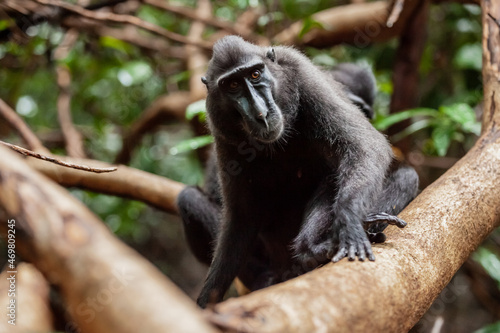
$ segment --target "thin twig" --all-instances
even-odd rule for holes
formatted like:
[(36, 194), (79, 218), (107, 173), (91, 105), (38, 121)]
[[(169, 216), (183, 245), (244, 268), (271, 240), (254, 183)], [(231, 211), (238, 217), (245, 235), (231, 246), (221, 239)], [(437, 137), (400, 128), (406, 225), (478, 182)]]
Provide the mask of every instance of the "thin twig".
[(491, 13), (486, 14), (496, 23), (499, 28), (500, 28), (500, 20), (496, 19)]
[(386, 23), (387, 27), (392, 28), (397, 21), (398, 20), (403, 9), (405, 0), (396, 0), (394, 4), (390, 15)]
[(49, 151), (43, 145), (34, 133), (30, 129), (19, 115), (4, 101), (0, 98), (0, 114), (19, 134), (22, 138), (27, 144), (30, 149), (34, 150), (39, 151), (43, 153), (48, 153)]
[(101, 21), (129, 24), (137, 26), (147, 31), (164, 37), (171, 40), (185, 44), (192, 44), (209, 50), (212, 48), (212, 44), (201, 40), (194, 41), (189, 39), (182, 35), (170, 31), (131, 15), (124, 15), (106, 12), (93, 12), (82, 7), (58, 0), (33, 0), (41, 4), (59, 7), (86, 18)]
[(25, 156), (29, 156), (60, 165), (66, 167), (84, 171), (98, 173), (106, 173), (116, 171), (118, 167), (98, 168), (91, 167), (84, 165), (80, 165), (72, 163), (65, 162), (52, 157), (43, 155), (29, 150), (6, 142), (0, 141), (0, 144), (4, 145), (17, 152)]

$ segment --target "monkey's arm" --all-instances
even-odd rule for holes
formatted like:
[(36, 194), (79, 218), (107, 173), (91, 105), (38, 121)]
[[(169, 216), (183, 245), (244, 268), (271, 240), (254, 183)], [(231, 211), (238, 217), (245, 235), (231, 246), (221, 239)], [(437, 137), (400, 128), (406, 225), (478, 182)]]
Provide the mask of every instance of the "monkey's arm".
[(388, 143), (381, 133), (376, 131), (366, 118), (356, 111), (355, 106), (346, 98), (341, 89), (332, 82), (311, 79), (311, 76), (322, 76), (304, 63), (300, 68), (310, 73), (299, 73), (308, 84), (302, 87), (301, 96), (315, 96), (306, 100), (309, 104), (305, 109), (307, 113), (302, 116), (311, 124), (307, 126), (314, 132), (309, 135), (320, 147), (325, 158), (331, 165), (331, 174), (326, 177), (310, 204), (311, 208), (307, 215), (302, 228), (293, 245), (300, 257), (326, 258), (337, 261), (346, 256), (352, 261), (357, 255), (361, 261), (367, 258), (374, 261), (371, 245), (364, 231), (362, 223), (371, 208), (381, 194), (384, 180), (392, 158), (392, 152)]
[(257, 228), (256, 221), (249, 220), (249, 216), (253, 216), (246, 208), (245, 202), (239, 198), (248, 198), (247, 187), (237, 182), (243, 177), (235, 176), (227, 176), (231, 179), (226, 179), (223, 183), (224, 191), (227, 191), (225, 206), (223, 209), (223, 221), (217, 241), (217, 245), (211, 265), (203, 288), (197, 300), (198, 305), (203, 308), (209, 303), (222, 301), (224, 294), (238, 274), (244, 263), (257, 236)]

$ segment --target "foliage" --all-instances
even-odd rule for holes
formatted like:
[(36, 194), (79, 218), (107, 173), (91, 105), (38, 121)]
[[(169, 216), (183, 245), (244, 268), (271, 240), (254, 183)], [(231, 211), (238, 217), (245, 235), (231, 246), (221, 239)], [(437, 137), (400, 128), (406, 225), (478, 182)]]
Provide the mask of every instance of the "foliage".
[(466, 135), (470, 134), (479, 135), (481, 125), (476, 119), (474, 110), (468, 105), (464, 103), (458, 103), (447, 106), (441, 106), (438, 110), (427, 108), (420, 108), (409, 110), (383, 117), (376, 118), (373, 125), (378, 129), (382, 131), (399, 122), (411, 118), (415, 120), (411, 125), (404, 130), (393, 137), (393, 141), (397, 141), (420, 130), (427, 129), (431, 129), (431, 136), (428, 140), (426, 145), (428, 153), (432, 154), (436, 153), (439, 156), (445, 156), (452, 141), (464, 142)]

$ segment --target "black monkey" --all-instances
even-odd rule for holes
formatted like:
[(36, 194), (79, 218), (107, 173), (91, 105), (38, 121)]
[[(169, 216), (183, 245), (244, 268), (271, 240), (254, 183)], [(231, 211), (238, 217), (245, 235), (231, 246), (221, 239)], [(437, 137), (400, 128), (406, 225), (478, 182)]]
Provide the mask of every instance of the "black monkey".
[(374, 228), (368, 232), (374, 241), (384, 241), (379, 236), (388, 223), (403, 227), (406, 223), (395, 216), (415, 197), (419, 181), (414, 170), (407, 167), (389, 171), (392, 158), (391, 148), (384, 136), (375, 130), (359, 108), (350, 101), (346, 91), (364, 100), (366, 91), (352, 91), (347, 81), (342, 85), (334, 80), (332, 74), (321, 71), (299, 52), (288, 47), (262, 48), (246, 42), (238, 37), (230, 36), (222, 39), (215, 44), (206, 77), (202, 79), (208, 90), (207, 105), (208, 123), (215, 140), (215, 153), (209, 167), (205, 190), (189, 186), (179, 194), (178, 203), (188, 242), (198, 259), (212, 265), (197, 304), (203, 307), (209, 302), (219, 302), (236, 275), (252, 291), (301, 274), (330, 260), (336, 262), (347, 256), (351, 260), (374, 260), (370, 242), (364, 230), (364, 222)]
[(365, 67), (363, 67), (350, 63), (343, 63), (336, 66), (331, 70), (329, 72), (337, 82), (343, 83), (347, 95), (350, 100), (363, 111), (369, 119), (373, 119), (374, 115), (374, 112), (372, 107), (375, 99), (377, 90), (375, 78), (371, 70)]

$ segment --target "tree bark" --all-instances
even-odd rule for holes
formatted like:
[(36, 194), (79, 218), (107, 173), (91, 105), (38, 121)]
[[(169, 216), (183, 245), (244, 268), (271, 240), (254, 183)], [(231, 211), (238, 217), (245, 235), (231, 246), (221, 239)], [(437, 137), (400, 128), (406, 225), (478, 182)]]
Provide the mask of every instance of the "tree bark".
[[(49, 282), (58, 287), (66, 303), (69, 313), (74, 321), (69, 329), (79, 328), (83, 332), (119, 332), (123, 333), (150, 332), (217, 332), (204, 321), (195, 304), (152, 265), (110, 233), (103, 223), (81, 203), (60, 187), (32, 170), (17, 156), (5, 148), (0, 147), (0, 205), (0, 215), (6, 215), (10, 219), (15, 219), (16, 231), (16, 250), (22, 257), (31, 261), (42, 272)], [(0, 227), (5, 230), (7, 224), (4, 220)]]
[(386, 23), (392, 7), (392, 1), (379, 1), (364, 3), (355, 3), (331, 8), (317, 13), (312, 16), (312, 19), (320, 23), (323, 28), (313, 28), (301, 37), (300, 33), (304, 25), (302, 21), (297, 22), (275, 36), (274, 40), (276, 43), (301, 46), (326, 47), (342, 43), (349, 43), (361, 48), (366, 46), (374, 42), (386, 41), (400, 34), (404, 27), (407, 19), (411, 16), (414, 9), (421, 0), (414, 0), (412, 1), (407, 1), (394, 26), (388, 27)]
[[(104, 174), (99, 174), (77, 170), (52, 164), (47, 162), (32, 158), (27, 158), (26, 161), (31, 167), (60, 184), (68, 187), (72, 186), (97, 192), (114, 195), (141, 201), (170, 213), (177, 213), (176, 198), (185, 185), (169, 179), (143, 171), (122, 165), (119, 165), (117, 171)], [(111, 167), (112, 165), (99, 161), (82, 159), (71, 159), (61, 157), (61, 159), (79, 164), (90, 165), (94, 167)]]
[(500, 105), (500, 15), (500, 5), (499, 1), (491, 0), (482, 0), (482, 7), (483, 35), (483, 68), (484, 102), (483, 127), (483, 133), (491, 129), (489, 127), (496, 127), (500, 122), (500, 113), (496, 111)]

